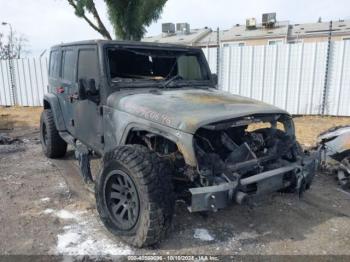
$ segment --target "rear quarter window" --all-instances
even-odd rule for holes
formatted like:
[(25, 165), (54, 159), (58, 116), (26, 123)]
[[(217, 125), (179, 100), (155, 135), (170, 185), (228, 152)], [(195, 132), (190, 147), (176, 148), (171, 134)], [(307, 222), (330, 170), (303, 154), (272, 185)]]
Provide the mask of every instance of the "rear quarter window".
[(54, 78), (58, 78), (59, 77), (60, 61), (60, 51), (58, 50), (52, 50), (50, 54), (49, 72), (49, 76)]
[(62, 79), (72, 82), (75, 82), (75, 72), (76, 62), (76, 58), (74, 50), (65, 50), (63, 51), (62, 60)]

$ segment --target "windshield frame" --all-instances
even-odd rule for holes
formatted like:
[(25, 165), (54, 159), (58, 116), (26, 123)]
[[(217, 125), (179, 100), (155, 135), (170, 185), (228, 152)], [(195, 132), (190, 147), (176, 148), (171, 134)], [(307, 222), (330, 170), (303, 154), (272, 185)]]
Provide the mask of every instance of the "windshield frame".
[(105, 74), (107, 78), (109, 85), (113, 88), (125, 88), (136, 87), (134, 88), (143, 87), (152, 87), (161, 88), (168, 79), (158, 80), (144, 79), (140, 79), (130, 80), (130, 78), (121, 79), (121, 81), (119, 82), (112, 81), (110, 73), (110, 68), (108, 54), (108, 50), (112, 48), (120, 49), (122, 50), (129, 49), (137, 51), (137, 49), (143, 50), (148, 50), (152, 51), (157, 50), (180, 52), (197, 56), (201, 72), (202, 72), (204, 80), (176, 80), (169, 85), (169, 88), (178, 87), (183, 87), (191, 85), (194, 86), (202, 86), (204, 85), (209, 86), (213, 86), (212, 78), (209, 66), (204, 55), (203, 51), (199, 48), (175, 46), (170, 47), (158, 45), (153, 45), (141, 42), (140, 44), (131, 45), (129, 44), (108, 44), (103, 47), (103, 58), (105, 65)]

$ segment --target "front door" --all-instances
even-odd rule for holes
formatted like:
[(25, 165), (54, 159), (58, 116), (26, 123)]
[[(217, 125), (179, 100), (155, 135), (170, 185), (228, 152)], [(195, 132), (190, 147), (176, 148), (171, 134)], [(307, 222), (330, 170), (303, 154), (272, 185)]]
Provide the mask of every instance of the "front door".
[[(102, 120), (102, 116), (100, 112), (100, 105), (88, 97), (84, 100), (77, 100), (74, 104), (74, 119), (76, 127), (75, 129), (76, 133), (75, 137), (76, 137), (84, 143), (88, 145), (93, 149), (98, 151), (103, 149), (103, 145)], [(99, 71), (97, 50), (96, 46), (84, 46), (78, 49), (77, 78), (77, 82), (81, 79), (89, 80), (94, 78), (97, 89), (99, 89)]]

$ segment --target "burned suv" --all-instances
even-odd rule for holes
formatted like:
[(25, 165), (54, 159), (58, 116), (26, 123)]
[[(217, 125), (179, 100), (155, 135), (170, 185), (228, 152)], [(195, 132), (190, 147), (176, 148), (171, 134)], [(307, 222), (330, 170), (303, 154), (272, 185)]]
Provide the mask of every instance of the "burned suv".
[[(234, 202), (240, 204), (267, 193), (279, 191), (301, 193), (310, 187), (315, 167), (314, 160), (304, 152), (296, 141), (292, 117), (285, 111), (258, 101), (223, 92), (216, 88), (216, 76), (211, 73), (201, 49), (183, 46), (111, 41), (88, 41), (56, 46), (51, 49), (49, 67), (49, 91), (44, 98), (44, 109), (41, 119), (41, 140), (44, 153), (48, 158), (59, 158), (64, 156), (67, 150), (67, 144), (71, 144), (76, 150), (84, 182), (94, 186), (97, 207), (100, 217), (107, 229), (128, 243), (138, 247), (152, 245), (159, 241), (170, 226), (176, 199), (182, 199), (187, 203), (189, 212), (214, 211), (224, 208)], [(101, 170), (98, 175), (91, 175), (90, 158), (93, 154), (102, 158)]]

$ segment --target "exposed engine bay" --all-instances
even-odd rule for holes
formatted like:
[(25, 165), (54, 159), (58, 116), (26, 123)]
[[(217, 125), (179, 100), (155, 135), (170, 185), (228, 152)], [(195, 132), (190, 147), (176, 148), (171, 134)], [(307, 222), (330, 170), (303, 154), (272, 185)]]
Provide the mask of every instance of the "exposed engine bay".
[(302, 150), (295, 138), (293, 119), (288, 115), (278, 114), (264, 115), (247, 116), (236, 119), (205, 125), (198, 129), (193, 136), (193, 146), (197, 161), (197, 167), (188, 166), (185, 162), (183, 156), (174, 143), (160, 136), (149, 133), (137, 132), (130, 143), (142, 143), (154, 151), (172, 166), (174, 183), (181, 186), (179, 192), (188, 192), (189, 208), (191, 212), (210, 210), (215, 211), (226, 206), (233, 201), (242, 204), (250, 197), (277, 191), (302, 193), (310, 187), (315, 171), (315, 158)]
[(210, 124), (198, 129), (194, 136), (194, 147), (198, 163), (199, 180), (195, 188), (190, 188), (191, 202), (188, 207), (191, 212), (210, 210), (215, 211), (226, 206), (232, 201), (241, 204), (245, 203), (250, 198), (275, 191), (296, 192), (300, 195), (309, 188), (315, 172), (315, 159), (304, 152), (295, 139), (293, 121), (289, 115), (252, 115), (229, 121)]
[[(219, 183), (218, 178), (223, 174), (230, 179), (235, 175), (235, 179), (240, 179), (266, 171), (287, 165), (292, 162), (295, 162), (303, 153), (300, 147), (295, 140), (293, 127), (287, 122), (292, 120), (279, 115), (271, 116), (254, 116), (237, 120), (233, 122), (221, 123), (206, 126), (198, 130), (195, 135), (194, 145), (196, 150), (202, 185), (207, 186)], [(280, 124), (290, 129), (286, 131), (277, 128), (277, 122), (284, 121)], [(251, 131), (249, 123), (254, 124), (258, 127)], [(259, 127), (263, 123), (268, 123), (270, 127)]]

